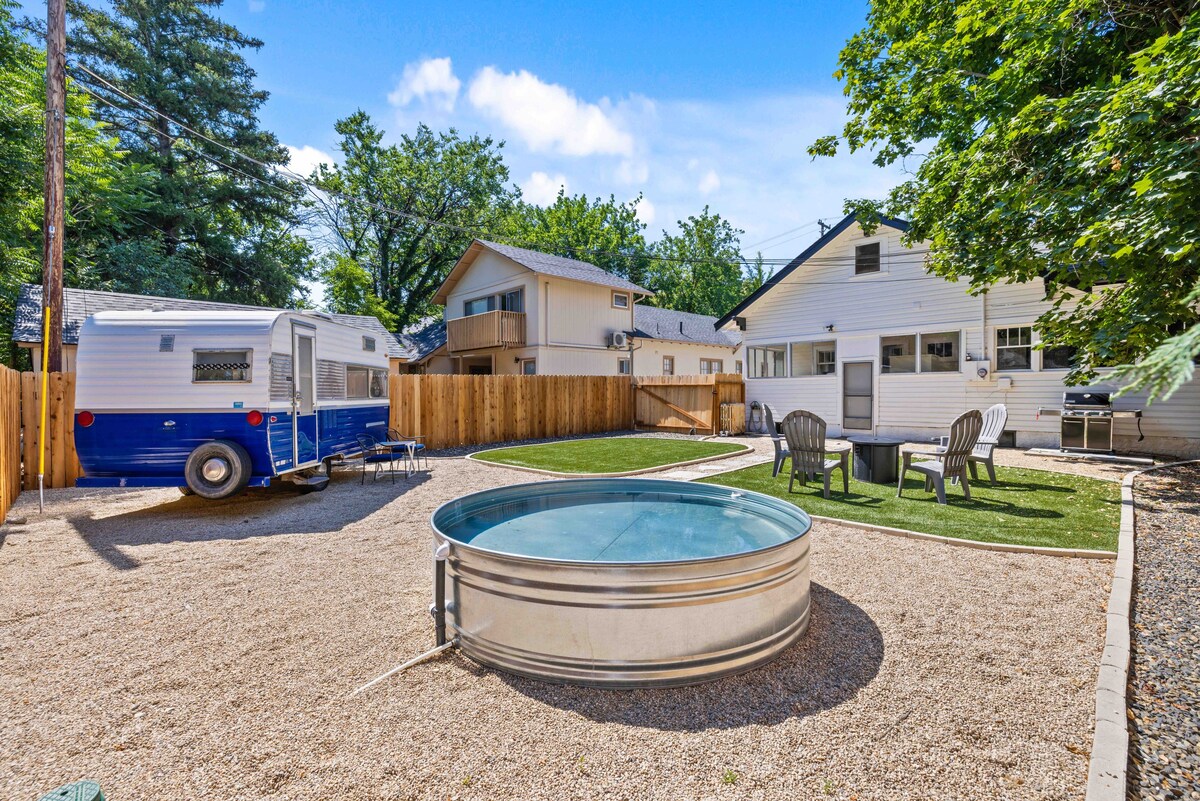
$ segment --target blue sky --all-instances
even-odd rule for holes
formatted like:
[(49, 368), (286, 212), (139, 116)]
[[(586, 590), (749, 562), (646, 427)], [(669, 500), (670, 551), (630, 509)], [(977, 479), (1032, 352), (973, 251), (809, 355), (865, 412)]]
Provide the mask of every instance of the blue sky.
[[(741, 241), (748, 246), (799, 226), (807, 227), (761, 248), (768, 257), (791, 257), (814, 238), (816, 217), (837, 218), (846, 196), (881, 196), (898, 181), (899, 171), (874, 168), (867, 153), (813, 162), (804, 151), (816, 137), (838, 131), (844, 119), (844, 97), (832, 74), (842, 43), (864, 23), (866, 2), (724, 3), (661, 1), (654, 3), (447, 2), (439, 4), (290, 0), (228, 0), (220, 15), (265, 43), (260, 52), (247, 54), (270, 98), (260, 115), (263, 123), (294, 151), (293, 166), (307, 173), (316, 161), (337, 158), (333, 121), (362, 107), (394, 138), (422, 121), (438, 129), (450, 126), (503, 139), (513, 181), (535, 202), (549, 202), (561, 184), (570, 192), (645, 198), (640, 211), (652, 239), (706, 204), (746, 231)], [(44, 15), (44, 4), (25, 3), (28, 12)]]

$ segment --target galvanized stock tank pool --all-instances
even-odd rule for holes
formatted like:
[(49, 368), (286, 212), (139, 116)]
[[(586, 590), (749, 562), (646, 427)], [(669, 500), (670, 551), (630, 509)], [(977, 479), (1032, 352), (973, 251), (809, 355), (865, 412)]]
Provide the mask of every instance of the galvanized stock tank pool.
[(705, 484), (660, 480), (619, 478), (552, 481), (502, 487), (465, 496), (443, 505), (431, 516), (435, 537), (445, 556), (447, 623), (463, 652), (478, 662), (509, 672), (553, 681), (611, 687), (669, 686), (697, 683), (746, 670), (769, 661), (805, 634), (810, 617), (809, 516), (795, 506), (765, 495)]

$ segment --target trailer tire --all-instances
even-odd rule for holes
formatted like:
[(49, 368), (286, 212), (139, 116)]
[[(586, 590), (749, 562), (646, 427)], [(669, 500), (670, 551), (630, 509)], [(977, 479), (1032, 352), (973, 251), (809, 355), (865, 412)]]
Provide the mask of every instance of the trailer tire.
[(225, 440), (216, 440), (199, 445), (189, 456), (185, 468), (185, 478), (188, 486), (197, 496), (214, 500), (230, 497), (244, 490), (251, 476), (251, 460), (245, 449), (237, 443)]
[(177, 488), (183, 496), (190, 496), (194, 494), (191, 488), (185, 485)]

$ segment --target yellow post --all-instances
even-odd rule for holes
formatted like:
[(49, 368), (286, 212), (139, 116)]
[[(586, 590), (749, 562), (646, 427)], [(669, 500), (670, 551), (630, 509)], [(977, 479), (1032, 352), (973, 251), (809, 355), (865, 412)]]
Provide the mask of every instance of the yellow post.
[(44, 327), (42, 343), (42, 359), (40, 405), (40, 424), (38, 440), (39, 447), (38, 462), (39, 504), (39, 511), (44, 512), (44, 478), (46, 439), (46, 424), (48, 397), (48, 367), (50, 327), (51, 321), (50, 309), (48, 305), (44, 307)]

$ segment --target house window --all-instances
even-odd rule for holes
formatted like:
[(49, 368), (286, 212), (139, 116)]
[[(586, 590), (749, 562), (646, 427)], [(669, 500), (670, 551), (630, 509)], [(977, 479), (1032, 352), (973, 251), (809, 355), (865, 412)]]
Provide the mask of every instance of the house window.
[(880, 269), (881, 257), (881, 247), (879, 241), (867, 244), (859, 245), (855, 247), (855, 275), (878, 273)]
[(612, 307), (619, 309), (628, 309), (629, 307), (630, 297), (628, 293), (620, 292), (612, 292)]
[(1030, 370), (1032, 366), (1032, 327), (1011, 327), (996, 329), (996, 364), (997, 370)]
[(355, 365), (346, 365), (346, 399), (372, 399), (383, 398), (387, 396), (387, 370)]
[(631, 372), (631, 364), (629, 358), (620, 358), (618, 361), (618, 374), (623, 375), (629, 375)]
[(836, 342), (800, 342), (791, 344), (791, 376), (827, 375), (834, 374), (836, 370)]
[(786, 362), (787, 354), (785, 345), (769, 345), (747, 348), (747, 355), (750, 366), (750, 377), (758, 378), (783, 377), (787, 376)]
[(471, 316), (496, 310), (496, 298), (494, 295), (470, 300), (464, 302), (464, 316)]
[(522, 375), (536, 375), (536, 359), (522, 359), (520, 365)]
[(364, 351), (373, 352), (376, 350), (376, 341), (374, 337), (364, 336), (362, 338), (362, 347)]
[(916, 373), (916, 335), (904, 335), (902, 336), (881, 337), (881, 373), (893, 374), (910, 373)]
[(175, 335), (171, 334), (166, 334), (160, 336), (159, 352), (173, 352), (174, 349)]
[(743, 364), (742, 360), (735, 360), (734, 365), (736, 374), (741, 375), (743, 372)]
[(959, 372), (959, 332), (947, 332), (945, 333), (924, 333), (920, 335), (921, 349), (920, 371), (924, 373), (929, 372)]
[(193, 382), (249, 382), (251, 378), (251, 350), (201, 350), (193, 352)]
[(662, 367), (663, 375), (669, 376), (674, 374), (675, 361), (673, 356), (664, 356), (663, 358)]
[(1053, 346), (1042, 349), (1042, 370), (1049, 370), (1072, 369), (1075, 365), (1077, 350), (1074, 346)]
[(723, 372), (723, 361), (715, 359), (700, 359), (700, 374), (717, 374)]
[(523, 289), (518, 288), (504, 293), (500, 296), (500, 308), (505, 311), (520, 312), (524, 312), (523, 293)]

